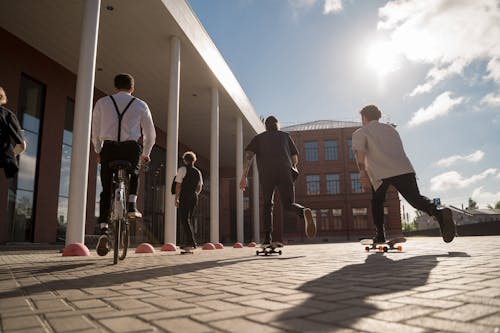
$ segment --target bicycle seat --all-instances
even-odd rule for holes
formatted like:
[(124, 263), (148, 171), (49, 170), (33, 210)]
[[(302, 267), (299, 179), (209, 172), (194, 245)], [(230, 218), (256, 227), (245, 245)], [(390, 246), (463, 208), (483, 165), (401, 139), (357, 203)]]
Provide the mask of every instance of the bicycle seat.
[(129, 161), (121, 160), (116, 160), (109, 163), (109, 168), (113, 170), (123, 169), (130, 170), (132, 166), (132, 165)]

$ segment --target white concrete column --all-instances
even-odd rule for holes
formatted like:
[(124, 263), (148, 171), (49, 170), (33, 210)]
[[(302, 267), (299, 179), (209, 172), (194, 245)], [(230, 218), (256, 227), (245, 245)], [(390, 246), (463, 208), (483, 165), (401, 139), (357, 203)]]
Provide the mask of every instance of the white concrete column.
[(236, 219), (237, 241), (243, 243), (244, 239), (244, 222), (243, 199), (243, 192), (240, 190), (239, 185), (243, 170), (243, 140), (242, 119), (240, 115), (236, 120), (236, 185)]
[(88, 172), (92, 109), (93, 105), (93, 97), (95, 73), (95, 67), (97, 48), (99, 24), (100, 6), (101, 0), (86, 0), (85, 5), (81, 35), (78, 70), (75, 97), (75, 106), (73, 130), (73, 140), (69, 190), (68, 223), (66, 233), (66, 245), (77, 243), (84, 243), (85, 225), (87, 201)]
[(259, 184), (259, 175), (257, 167), (257, 163), (256, 158), (254, 158), (252, 167), (253, 169), (253, 187), (252, 191), (253, 195), (252, 201), (253, 211), (253, 241), (260, 244), (260, 215)]
[(170, 40), (170, 62), (169, 85), (167, 127), (166, 168), (165, 167), (166, 181), (165, 209), (164, 222), (164, 243), (171, 243), (176, 244), (176, 229), (177, 225), (176, 221), (177, 215), (177, 211), (175, 205), (175, 196), (170, 193), (170, 185), (177, 172), (178, 154), (178, 138), (179, 116), (180, 73), (180, 41), (177, 36), (173, 36)]
[(212, 87), (211, 92), (211, 112), (210, 147), (210, 242), (214, 243), (214, 244), (219, 242), (219, 95), (217, 87)]

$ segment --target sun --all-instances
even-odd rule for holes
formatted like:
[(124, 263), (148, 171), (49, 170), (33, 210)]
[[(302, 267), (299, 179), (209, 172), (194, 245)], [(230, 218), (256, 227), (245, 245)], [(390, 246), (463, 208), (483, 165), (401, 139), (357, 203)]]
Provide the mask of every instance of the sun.
[(376, 41), (369, 45), (366, 50), (365, 57), (366, 66), (371, 70), (375, 72), (379, 77), (384, 77), (393, 72), (397, 71), (399, 68), (399, 64), (398, 55), (393, 45), (389, 42), (380, 41)]

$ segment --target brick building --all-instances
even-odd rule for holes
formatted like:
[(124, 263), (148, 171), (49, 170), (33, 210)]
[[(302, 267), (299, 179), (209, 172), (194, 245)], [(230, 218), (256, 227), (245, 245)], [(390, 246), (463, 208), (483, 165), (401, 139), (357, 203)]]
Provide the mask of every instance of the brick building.
[[(361, 123), (322, 120), (283, 128), (282, 130), (289, 132), (299, 150), (299, 169), (301, 173), (295, 185), (297, 202), (311, 208), (316, 217), (318, 229), (317, 240), (323, 241), (342, 240), (354, 240), (366, 236), (373, 236), (373, 223), (371, 215), (371, 194), (363, 192), (357, 167), (351, 147), (353, 132), (360, 127)], [(400, 202), (397, 191), (391, 186), (387, 193), (387, 198), (385, 206), (386, 230), (388, 235), (401, 233)], [(276, 224), (278, 231), (283, 233), (284, 240), (297, 241), (303, 241), (303, 226), (298, 219), (294, 223), (288, 219), (284, 219), (288, 222), (283, 225)]]

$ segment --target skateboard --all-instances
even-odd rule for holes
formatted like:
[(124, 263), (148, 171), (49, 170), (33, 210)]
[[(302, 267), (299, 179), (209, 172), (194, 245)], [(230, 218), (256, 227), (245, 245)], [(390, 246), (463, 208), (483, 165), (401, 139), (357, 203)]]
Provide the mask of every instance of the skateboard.
[(387, 252), (390, 250), (396, 250), (400, 252), (404, 249), (401, 245), (396, 245), (407, 241), (404, 237), (397, 237), (399, 238), (394, 238), (389, 240), (384, 243), (374, 243), (372, 239), (364, 239), (360, 240), (361, 245), (365, 245), (365, 251), (368, 252), (371, 250), (377, 250), (380, 252)]
[(266, 256), (274, 254), (282, 255), (282, 251), (276, 249), (284, 247), (282, 243), (273, 243), (269, 245), (265, 247), (264, 246), (261, 250), (257, 250), (256, 253), (256, 255), (260, 255), (261, 254)]

